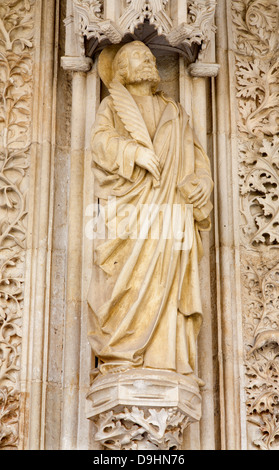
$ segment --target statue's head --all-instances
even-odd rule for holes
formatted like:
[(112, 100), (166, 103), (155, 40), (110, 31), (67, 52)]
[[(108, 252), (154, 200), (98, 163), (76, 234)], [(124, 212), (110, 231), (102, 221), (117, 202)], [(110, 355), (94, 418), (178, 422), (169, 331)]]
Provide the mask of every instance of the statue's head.
[(145, 81), (151, 82), (153, 94), (155, 92), (160, 81), (160, 77), (156, 65), (156, 59), (148, 47), (143, 43), (139, 41), (135, 41), (124, 45), (117, 53), (112, 64), (113, 77), (121, 82), (124, 86), (139, 83)]

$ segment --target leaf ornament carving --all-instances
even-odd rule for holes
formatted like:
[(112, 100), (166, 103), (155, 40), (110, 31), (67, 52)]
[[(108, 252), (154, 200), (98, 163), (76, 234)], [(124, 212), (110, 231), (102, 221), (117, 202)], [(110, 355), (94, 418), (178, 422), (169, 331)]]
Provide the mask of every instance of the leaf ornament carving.
[(246, 375), (247, 419), (254, 429), (253, 446), (265, 450), (279, 450), (278, 440), (279, 436), (279, 387), (278, 383), (279, 365), (279, 265), (278, 260), (262, 259), (260, 264), (257, 255), (242, 258), (243, 266), (243, 305), (245, 305), (245, 315), (243, 323), (246, 343)]
[(79, 39), (79, 51), (81, 56), (85, 56), (85, 43), (84, 39), (89, 40), (93, 38), (99, 42), (103, 40), (108, 40), (113, 44), (120, 44), (127, 35), (132, 35), (138, 38), (137, 31), (146, 21), (153, 25), (159, 36), (163, 35), (171, 46), (178, 48), (185, 53), (189, 54), (189, 48), (194, 44), (201, 46), (199, 56), (200, 60), (208, 47), (211, 35), (216, 31), (214, 24), (214, 17), (216, 4), (216, 0), (189, 0), (186, 2), (187, 6), (187, 14), (176, 25), (171, 16), (171, 2), (167, 0), (123, 0), (118, 10), (120, 14), (119, 18), (109, 19), (109, 13), (105, 11), (104, 2), (96, 0), (73, 0), (76, 33)]
[(238, 128), (240, 165), (239, 169), (240, 177), (240, 183), (243, 242), (251, 247), (268, 246), (279, 246), (278, 213), (278, 196), (279, 170), (278, 157), (279, 113), (279, 17), (278, 4), (276, 0), (236, 0), (231, 3), (234, 32), (236, 75), (236, 95), (238, 107)]
[(17, 447), (18, 435), (17, 437), (16, 426), (18, 421), (19, 401), (19, 396), (18, 392), (15, 392), (12, 387), (8, 388), (4, 386), (0, 391), (0, 448), (6, 448), (13, 449)]
[(89, 11), (92, 16), (98, 18), (102, 16), (104, 5), (103, 6), (103, 1), (97, 0), (77, 0), (77, 3), (82, 3), (87, 6), (87, 7)]
[(267, 57), (270, 58), (273, 52), (277, 48), (278, 40), (277, 32), (278, 22), (278, 13), (276, 0), (233, 0), (231, 3), (232, 13), (232, 17), (234, 25), (234, 41), (238, 55), (249, 56)]
[(21, 325), (23, 302), (24, 253), (25, 249), (27, 207), (26, 203), (31, 135), (31, 111), (33, 63), (33, 56), (34, 0), (3, 0), (0, 5), (0, 448), (8, 449), (18, 447), (18, 437), (19, 393), (18, 389), (21, 345)]
[(231, 5), (233, 27), (237, 113), (241, 227), (241, 238), (243, 334), (245, 356), (247, 428), (249, 449), (279, 450), (279, 393), (278, 386), (279, 364), (279, 215), (279, 23), (279, 6), (277, 0), (232, 0)]
[(139, 23), (143, 23), (146, 19), (147, 20), (156, 27), (159, 35), (169, 32), (172, 26), (172, 22), (168, 16), (165, 12), (166, 5), (168, 4), (168, 0), (155, 0), (151, 2), (147, 0), (127, 0), (127, 8), (123, 15), (121, 20), (121, 24), (129, 25), (129, 31), (133, 34)]
[(266, 136), (272, 136), (278, 132), (278, 124), (279, 88), (278, 84), (279, 72), (279, 65), (278, 61), (272, 64), (268, 61), (257, 58), (248, 62), (242, 58), (237, 58), (237, 70), (236, 74), (237, 80), (237, 98), (239, 98), (239, 111), (241, 119), (239, 123), (239, 130), (251, 138), (256, 138), (260, 139)]
[(182, 413), (172, 408), (148, 409), (140, 408), (136, 406), (126, 407), (121, 411), (117, 412), (110, 411), (99, 415), (95, 423), (97, 428), (96, 439), (103, 445), (105, 450), (127, 450), (150, 449), (179, 450), (181, 447), (184, 429), (189, 425), (189, 418)]
[(263, 244), (266, 246), (275, 246), (279, 244), (279, 147), (279, 137), (275, 135), (272, 140), (263, 139), (260, 146), (257, 141), (249, 145), (245, 142), (240, 148), (241, 154), (244, 161), (240, 171), (240, 176), (241, 210), (243, 221), (243, 232), (251, 247), (257, 247)]

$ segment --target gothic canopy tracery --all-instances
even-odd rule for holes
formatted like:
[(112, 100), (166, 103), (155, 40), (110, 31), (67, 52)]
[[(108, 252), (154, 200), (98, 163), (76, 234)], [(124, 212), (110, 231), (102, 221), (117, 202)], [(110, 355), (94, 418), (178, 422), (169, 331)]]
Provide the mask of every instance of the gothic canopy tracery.
[(75, 35), (78, 39), (78, 47), (80, 56), (91, 57), (99, 46), (103, 47), (109, 43), (116, 44), (134, 39), (142, 40), (152, 46), (170, 47), (188, 58), (189, 62), (193, 62), (198, 58), (200, 59), (206, 50), (212, 34), (215, 30), (214, 19), (216, 0), (190, 0), (186, 2), (163, 0), (127, 0), (123, 2), (124, 8), (117, 8), (117, 16), (107, 5), (107, 0), (73, 0), (73, 14)]

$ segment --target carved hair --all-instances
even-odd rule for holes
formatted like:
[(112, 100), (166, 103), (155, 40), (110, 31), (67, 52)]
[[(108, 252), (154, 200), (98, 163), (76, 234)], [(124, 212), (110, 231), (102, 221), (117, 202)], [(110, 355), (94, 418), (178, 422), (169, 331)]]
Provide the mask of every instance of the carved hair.
[[(134, 49), (135, 47), (140, 48), (145, 48), (149, 50), (145, 44), (140, 41), (134, 41), (124, 45), (117, 53), (113, 61), (112, 67), (113, 77), (114, 79), (118, 80), (124, 87), (127, 83), (128, 74), (129, 60), (129, 56), (130, 50)], [(153, 93), (155, 93), (158, 83), (154, 83), (154, 85), (152, 88)]]
[(125, 82), (127, 78), (128, 70), (128, 53), (127, 49), (123, 46), (116, 55), (112, 66), (113, 78), (117, 80), (123, 85), (125, 85)]

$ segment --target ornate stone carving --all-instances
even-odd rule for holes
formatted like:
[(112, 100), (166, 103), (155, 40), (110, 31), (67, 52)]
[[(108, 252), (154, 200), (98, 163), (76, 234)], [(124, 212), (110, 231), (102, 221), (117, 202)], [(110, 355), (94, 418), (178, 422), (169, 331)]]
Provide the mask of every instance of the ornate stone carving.
[(278, 17), (277, 4), (276, 0), (233, 0), (231, 4), (233, 16), (233, 22), (235, 26), (234, 36), (235, 40), (235, 44), (238, 55), (254, 57), (256, 56), (270, 59), (273, 51), (277, 49), (278, 39), (277, 33)]
[(248, 62), (246, 58), (237, 57), (237, 75), (238, 91), (237, 96), (240, 100), (239, 105), (240, 119), (239, 126), (239, 130), (245, 134), (250, 138), (261, 139), (265, 136), (271, 136), (277, 133), (278, 107), (279, 102), (278, 93), (278, 85), (279, 65), (275, 59), (270, 60), (255, 58)]
[(19, 400), (19, 393), (15, 391), (13, 387), (8, 388), (4, 387), (0, 389), (0, 449), (7, 448), (14, 448), (17, 446), (18, 436), (18, 422)]
[(209, 0), (204, 2), (203, 0), (191, 0), (187, 2), (187, 22), (182, 22), (168, 34), (167, 39), (171, 45), (176, 46), (180, 44), (185, 43), (190, 46), (194, 43), (201, 45), (201, 49), (199, 53), (199, 58), (201, 60), (210, 40), (211, 33), (216, 31), (214, 24), (214, 19), (216, 4), (216, 0)]
[(153, 24), (158, 32), (159, 35), (164, 34), (168, 34), (172, 27), (172, 22), (170, 18), (165, 11), (165, 7), (169, 0), (157, 0), (153, 1), (145, 0), (127, 0), (127, 7), (125, 11), (121, 17), (120, 16), (119, 24), (124, 34), (129, 32), (133, 34), (138, 25), (143, 23), (146, 19), (152, 24)]
[(34, 0), (14, 0), (2, 2), (0, 6), (0, 139), (0, 411), (0, 447), (11, 447), (16, 446), (19, 396), (18, 390), (18, 376), (21, 340), (21, 322), (23, 295), (24, 254), (26, 230), (26, 176), (29, 164), (30, 140), (30, 121), (32, 74), (32, 56), (33, 12)]
[(5, 51), (15, 51), (19, 47), (23, 51), (25, 47), (29, 48), (32, 47), (33, 28), (32, 5), (34, 4), (34, 0), (2, 0), (0, 7), (0, 42), (4, 48)]
[(146, 369), (146, 370), (139, 369), (99, 377), (94, 381), (88, 396), (88, 402), (87, 417), (95, 422), (97, 430), (94, 438), (108, 450), (129, 450), (150, 449), (177, 450), (181, 448), (183, 432), (190, 423), (199, 420), (201, 415), (201, 400), (197, 379), (167, 371)]
[(91, 19), (96, 21), (101, 18), (103, 17), (103, 0), (75, 0), (77, 8), (79, 6), (86, 8), (89, 14)]
[(189, 418), (176, 410), (172, 408), (167, 409), (163, 408), (157, 409), (151, 408), (147, 410), (136, 407), (130, 408), (126, 407), (120, 412), (116, 412), (110, 411), (99, 416), (96, 423), (97, 429), (95, 439), (103, 445), (107, 450), (154, 450), (158, 449), (165, 450), (179, 450), (182, 444), (183, 432), (189, 423)]
[(243, 297), (243, 304), (245, 305), (244, 334), (246, 345), (246, 369), (247, 383), (246, 388), (248, 421), (258, 428), (257, 438), (253, 440), (253, 444), (263, 449), (279, 449), (278, 443), (279, 429), (279, 392), (278, 385), (279, 363), (279, 265), (278, 260), (262, 259), (255, 253), (253, 256), (249, 255), (249, 259), (243, 257), (243, 278), (244, 282)]
[(246, 297), (244, 295), (244, 300), (247, 308), (245, 319), (245, 335), (249, 349), (249, 355), (269, 342), (277, 341), (279, 326), (279, 264), (278, 260), (271, 259), (260, 257), (256, 254), (249, 255), (249, 260), (247, 257), (243, 259), (243, 274)]
[(171, 46), (183, 49), (186, 46), (190, 46), (195, 43), (201, 46), (201, 55), (206, 50), (211, 34), (215, 30), (214, 23), (214, 19), (216, 0), (191, 0), (187, 2), (187, 17), (185, 18), (175, 26), (173, 21), (165, 9), (169, 0), (127, 0), (126, 7), (121, 15), (114, 21), (103, 16), (103, 2), (92, 0), (73, 0), (75, 17), (75, 29), (79, 37), (80, 52), (81, 56), (85, 56), (84, 37), (88, 40), (95, 37), (99, 42), (104, 39), (108, 39), (111, 43), (116, 44), (120, 43), (125, 35), (129, 34), (133, 35), (137, 27), (144, 23), (145, 20), (155, 27), (159, 36), (163, 35)]
[(279, 219), (279, 210), (278, 206), (279, 190), (279, 138), (275, 134), (272, 139), (263, 138), (262, 140), (256, 139), (250, 141), (244, 140), (239, 146), (241, 168), (240, 166), (241, 209), (243, 220), (242, 230), (245, 238), (250, 246), (257, 247), (260, 245), (273, 246), (279, 244), (279, 233), (278, 229)]
[(279, 167), (277, 138), (279, 114), (279, 88), (278, 81), (279, 73), (277, 45), (279, 40), (278, 29), (278, 9), (277, 2), (261, 1), (255, 0), (249, 2), (243, 0), (232, 3), (233, 17), (235, 28), (237, 93), (239, 116), (238, 125), (240, 140), (239, 148), (241, 159), (240, 167), (243, 223), (243, 232), (249, 244), (279, 244), (277, 228), (278, 220), (278, 171)]
[(75, 29), (79, 39), (80, 55), (85, 56), (84, 38), (89, 40), (93, 37), (100, 41), (103, 39), (108, 39), (113, 43), (117, 43), (121, 41), (122, 36), (115, 23), (109, 20), (103, 19), (103, 2), (96, 0), (73, 0), (75, 16)]
[(256, 446), (262, 449), (278, 449), (279, 424), (278, 391), (279, 316), (278, 289), (279, 270), (278, 259), (279, 237), (279, 211), (278, 207), (279, 187), (279, 149), (278, 126), (279, 117), (278, 52), (279, 37), (278, 30), (278, 3), (274, 0), (238, 0), (231, 2), (234, 27), (236, 78), (238, 111), (239, 170), (240, 178), (242, 246), (243, 324), (245, 351), (247, 408), (249, 439), (249, 446)]
[(279, 330), (277, 330), (276, 341), (273, 341), (272, 335), (269, 335), (270, 342), (263, 346), (253, 353), (248, 362), (246, 372), (248, 381), (246, 388), (247, 399), (248, 421), (254, 428), (253, 445), (263, 450), (279, 450), (278, 440), (279, 436), (279, 392), (278, 385), (279, 363), (278, 357), (279, 355), (279, 348), (277, 343)]

